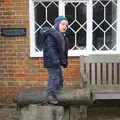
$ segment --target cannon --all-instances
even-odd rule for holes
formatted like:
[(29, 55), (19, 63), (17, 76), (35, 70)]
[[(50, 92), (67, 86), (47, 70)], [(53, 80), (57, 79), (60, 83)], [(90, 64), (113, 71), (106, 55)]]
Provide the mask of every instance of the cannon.
[[(59, 101), (59, 105), (64, 105), (62, 106), (69, 105), (87, 105), (91, 104), (93, 99), (92, 92), (90, 89), (84, 88), (85, 89), (80, 89), (66, 90), (62, 90), (57, 92), (57, 100)], [(17, 103), (17, 108), (22, 108), (22, 106), (26, 106), (32, 104), (42, 104), (46, 96), (47, 92), (42, 90), (36, 90), (29, 88), (23, 88), (25, 89), (21, 89), (23, 90), (19, 92), (17, 96), (13, 98), (13, 102), (16, 103)]]

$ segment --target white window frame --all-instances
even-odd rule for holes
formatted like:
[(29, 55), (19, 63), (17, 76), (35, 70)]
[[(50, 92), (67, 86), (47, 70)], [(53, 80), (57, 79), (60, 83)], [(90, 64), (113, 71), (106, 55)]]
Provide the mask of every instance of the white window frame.
[[(40, 52), (36, 52), (35, 49), (35, 36), (34, 32), (35, 28), (34, 23), (35, 19), (34, 21), (35, 16), (34, 11), (34, 2), (47, 1), (59, 1), (59, 15), (65, 15), (65, 10), (64, 3), (65, 5), (64, 1), (70, 2), (73, 1), (71, 2), (75, 1), (73, 2), (77, 1), (75, 2), (83, 1), (87, 2), (87, 26), (86, 47), (88, 49), (84, 50), (69, 50), (68, 53), (69, 56), (78, 56), (82, 55), (86, 56), (92, 54), (120, 54), (120, 7), (117, 7), (117, 34), (116, 39), (117, 37), (116, 44), (116, 50), (114, 51), (110, 50), (112, 51), (92, 51), (92, 27), (93, 21), (92, 23), (93, 14), (92, 1), (94, 0), (29, 0), (29, 17), (30, 23), (29, 21), (30, 27), (30, 57), (43, 57), (43, 53), (42, 51)], [(120, 0), (117, 1), (117, 6), (120, 6)]]

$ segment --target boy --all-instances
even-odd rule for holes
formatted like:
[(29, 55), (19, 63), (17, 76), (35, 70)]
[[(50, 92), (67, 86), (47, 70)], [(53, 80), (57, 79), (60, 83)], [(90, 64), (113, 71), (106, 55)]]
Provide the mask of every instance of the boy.
[(65, 67), (63, 68), (67, 67), (68, 63), (68, 40), (66, 36), (64, 35), (67, 33), (68, 29), (68, 19), (62, 16), (61, 16), (55, 19), (55, 29), (47, 27), (42, 28), (40, 32), (41, 34), (44, 38), (44, 46), (43, 55), (44, 63), (44, 67), (46, 67), (48, 71), (48, 83), (47, 98), (47, 102), (51, 104), (57, 104), (58, 102), (56, 98), (56, 90), (59, 90), (62, 86), (63, 85), (62, 76), (61, 66)]

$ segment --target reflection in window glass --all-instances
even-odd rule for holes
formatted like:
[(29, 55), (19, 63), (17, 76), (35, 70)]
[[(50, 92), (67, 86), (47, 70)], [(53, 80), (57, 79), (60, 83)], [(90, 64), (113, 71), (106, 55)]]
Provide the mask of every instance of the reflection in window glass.
[(77, 49), (84, 49), (86, 46), (86, 25), (87, 27), (86, 18), (86, 4), (81, 2), (82, 3), (78, 2), (74, 3), (75, 2), (68, 2), (67, 4), (66, 2), (65, 11), (65, 16), (69, 19), (70, 23), (71, 34), (68, 36), (70, 40), (70, 48), (68, 49), (73, 49), (74, 47), (75, 51)]
[(96, 1), (98, 2), (94, 1), (93, 4), (93, 50), (115, 50), (116, 48), (116, 26), (117, 22), (116, 18), (117, 12), (117, 2), (112, 1), (108, 0), (105, 1), (101, 0)]
[[(40, 34), (40, 29), (45, 26), (50, 26), (51, 28), (54, 24), (54, 21), (57, 16), (58, 18), (58, 2), (39, 2), (41, 3), (35, 2), (34, 7), (35, 5), (34, 11), (35, 9), (35, 36), (36, 46), (41, 52), (43, 49), (44, 42), (42, 36)], [(46, 14), (47, 12), (47, 16)]]

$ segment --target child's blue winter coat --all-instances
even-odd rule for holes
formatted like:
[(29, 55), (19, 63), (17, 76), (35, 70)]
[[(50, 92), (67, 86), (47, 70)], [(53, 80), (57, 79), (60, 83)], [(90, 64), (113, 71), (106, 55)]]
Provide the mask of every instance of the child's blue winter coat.
[[(41, 34), (44, 38), (44, 46), (43, 55), (44, 63), (44, 67), (46, 67), (46, 68), (58, 65), (60, 65), (64, 67), (67, 67), (68, 63), (68, 41), (67, 37), (63, 36), (60, 32), (57, 32), (57, 31), (53, 29), (48, 27), (43, 27), (45, 28), (42, 28), (40, 32)], [(65, 42), (65, 49), (63, 49), (63, 45), (62, 42)]]

